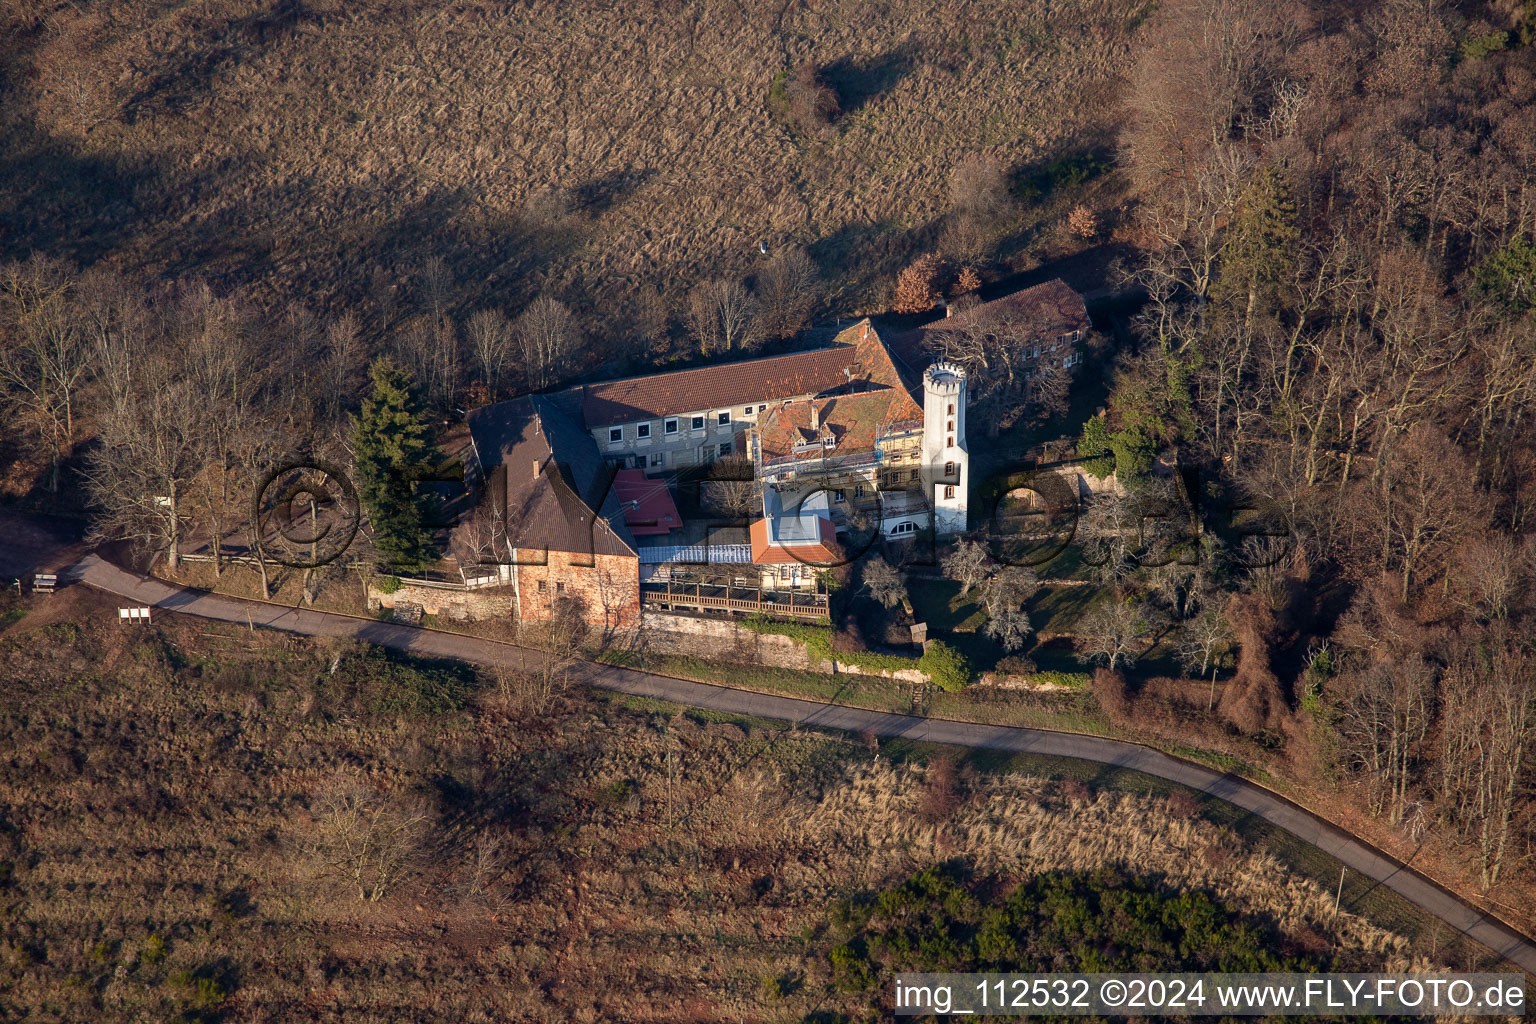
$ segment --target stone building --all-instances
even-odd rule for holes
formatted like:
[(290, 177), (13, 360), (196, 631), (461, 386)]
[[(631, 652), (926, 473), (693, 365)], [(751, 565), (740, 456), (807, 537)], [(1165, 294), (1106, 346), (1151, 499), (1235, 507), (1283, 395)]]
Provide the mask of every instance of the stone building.
[(499, 525), (494, 561), (511, 592), (509, 611), (522, 620), (546, 619), (562, 597), (578, 600), (589, 623), (610, 629), (637, 623), (640, 607), (639, 564), (635, 539), (625, 521), (626, 508), (613, 485), (612, 474), (588, 432), (545, 397), (529, 396), (470, 411), (467, 418), (480, 481)]

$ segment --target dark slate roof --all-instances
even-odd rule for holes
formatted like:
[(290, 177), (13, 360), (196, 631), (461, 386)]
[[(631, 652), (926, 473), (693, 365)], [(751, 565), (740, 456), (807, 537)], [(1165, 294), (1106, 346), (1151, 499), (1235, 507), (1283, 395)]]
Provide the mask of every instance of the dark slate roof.
[(515, 547), (587, 554), (634, 555), (634, 540), (623, 520), (622, 507), (612, 486), (613, 469), (604, 462), (590, 434), (543, 396), (528, 396), (473, 410), (466, 416), (476, 454), (487, 479), (504, 481), (510, 537)]

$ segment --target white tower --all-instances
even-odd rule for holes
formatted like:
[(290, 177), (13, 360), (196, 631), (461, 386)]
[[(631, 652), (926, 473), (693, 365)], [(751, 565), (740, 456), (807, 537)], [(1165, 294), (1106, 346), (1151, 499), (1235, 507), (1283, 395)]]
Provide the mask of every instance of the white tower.
[(922, 457), (924, 485), (934, 510), (935, 533), (940, 536), (963, 532), (967, 527), (968, 458), (966, 440), (966, 373), (958, 364), (942, 361), (931, 365), (923, 374), (923, 400), (924, 422)]

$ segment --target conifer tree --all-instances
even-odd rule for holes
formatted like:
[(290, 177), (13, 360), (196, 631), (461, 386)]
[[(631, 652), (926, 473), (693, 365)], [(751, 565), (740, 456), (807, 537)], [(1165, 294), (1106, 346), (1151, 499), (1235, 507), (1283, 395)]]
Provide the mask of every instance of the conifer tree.
[(1245, 305), (1244, 320), (1249, 326), (1260, 305), (1272, 302), (1287, 271), (1295, 267), (1298, 232), (1296, 209), (1289, 185), (1283, 176), (1272, 168), (1265, 168), (1242, 188), (1223, 247), (1221, 269), (1212, 297)]
[(376, 360), (370, 367), (371, 386), (354, 424), (355, 469), (358, 494), (372, 528), (376, 549), (387, 566), (413, 570), (430, 560), (421, 498), (416, 485), (440, 457), (432, 444), (427, 423), (410, 375), (387, 357)]

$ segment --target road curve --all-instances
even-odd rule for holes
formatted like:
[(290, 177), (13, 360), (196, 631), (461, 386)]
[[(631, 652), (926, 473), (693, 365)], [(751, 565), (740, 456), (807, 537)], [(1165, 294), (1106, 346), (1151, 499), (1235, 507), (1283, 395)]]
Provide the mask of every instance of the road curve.
[[(1132, 743), (1085, 735), (925, 718), (823, 703), (674, 678), (632, 669), (582, 662), (578, 678), (592, 686), (642, 697), (749, 716), (788, 721), (804, 726), (974, 748), (1075, 758), (1137, 771), (1185, 785), (1253, 813), (1336, 858), (1349, 869), (1377, 881), (1492, 950), (1529, 975), (1536, 976), (1536, 942), (1368, 844), (1272, 792), (1239, 778)], [(517, 669), (536, 668), (545, 661), (541, 652), (487, 639), (333, 613), (273, 605), (182, 588), (125, 571), (91, 553), (66, 572), (67, 576), (135, 603), (212, 619), (317, 636), (351, 637), (412, 653)]]

